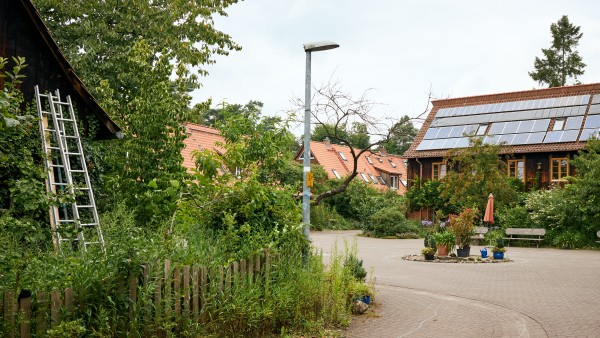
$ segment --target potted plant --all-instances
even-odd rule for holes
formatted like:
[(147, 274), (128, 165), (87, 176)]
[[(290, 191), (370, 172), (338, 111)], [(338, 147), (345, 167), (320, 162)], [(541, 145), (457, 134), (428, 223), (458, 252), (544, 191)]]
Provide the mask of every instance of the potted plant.
[(442, 231), (432, 235), (432, 239), (436, 242), (437, 246), (437, 250), (438, 256), (447, 256), (449, 252), (453, 251), (455, 244), (455, 237), (453, 233), (449, 231)]
[(454, 235), (456, 239), (456, 243), (458, 247), (457, 252), (457, 257), (468, 257), (470, 252), (470, 242), (471, 238), (475, 233), (475, 223), (477, 219), (477, 210), (474, 208), (464, 208), (460, 214), (456, 215), (450, 215), (448, 228)]
[(359, 300), (366, 304), (371, 304), (371, 298), (374, 294), (372, 285), (362, 282), (355, 281), (351, 285), (351, 295), (353, 301)]
[(432, 247), (423, 247), (425, 248), (421, 249), (421, 252), (424, 256), (425, 260), (432, 260), (434, 259), (434, 255), (436, 251), (436, 249)]
[(494, 259), (504, 259), (504, 253), (506, 250), (503, 244), (503, 242), (502, 238), (498, 238), (497, 241), (497, 245), (492, 248), (493, 256)]

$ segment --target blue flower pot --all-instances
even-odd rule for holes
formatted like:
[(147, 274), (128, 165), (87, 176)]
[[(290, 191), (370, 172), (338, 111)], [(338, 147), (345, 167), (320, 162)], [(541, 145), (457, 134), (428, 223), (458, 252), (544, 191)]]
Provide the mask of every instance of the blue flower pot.
[(503, 259), (504, 257), (504, 253), (502, 252), (494, 252), (493, 254), (493, 258), (496, 259)]
[(371, 296), (367, 295), (364, 296), (363, 295), (361, 301), (364, 303), (369, 305), (371, 302)]

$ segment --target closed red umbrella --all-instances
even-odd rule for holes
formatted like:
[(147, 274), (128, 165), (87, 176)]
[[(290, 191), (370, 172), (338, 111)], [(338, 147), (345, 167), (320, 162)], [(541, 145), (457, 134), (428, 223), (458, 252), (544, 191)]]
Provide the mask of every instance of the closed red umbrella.
[(492, 193), (490, 193), (488, 197), (488, 201), (485, 212), (483, 221), (493, 225), (494, 221), (494, 198)]

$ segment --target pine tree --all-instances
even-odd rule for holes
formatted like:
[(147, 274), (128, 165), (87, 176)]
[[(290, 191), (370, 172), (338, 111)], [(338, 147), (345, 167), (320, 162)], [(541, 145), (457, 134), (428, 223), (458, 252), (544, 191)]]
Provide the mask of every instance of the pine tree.
[(551, 31), (553, 39), (552, 46), (548, 49), (541, 49), (544, 55), (543, 59), (536, 57), (534, 64), (535, 71), (529, 72), (530, 77), (541, 84), (545, 83), (550, 87), (565, 86), (568, 78), (573, 78), (576, 84), (579, 83), (577, 76), (582, 75), (586, 66), (576, 49), (583, 33), (580, 33), (580, 26), (575, 26), (569, 22), (568, 16), (564, 15), (558, 22), (551, 24)]

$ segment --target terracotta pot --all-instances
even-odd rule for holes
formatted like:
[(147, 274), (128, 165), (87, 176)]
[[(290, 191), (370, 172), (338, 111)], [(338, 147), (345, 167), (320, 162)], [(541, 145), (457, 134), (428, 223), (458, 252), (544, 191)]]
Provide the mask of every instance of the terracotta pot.
[(437, 249), (438, 256), (448, 256), (448, 247), (445, 245), (439, 245), (438, 244)]

